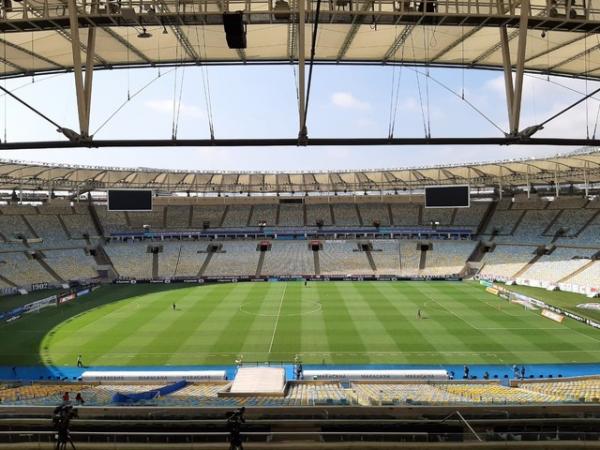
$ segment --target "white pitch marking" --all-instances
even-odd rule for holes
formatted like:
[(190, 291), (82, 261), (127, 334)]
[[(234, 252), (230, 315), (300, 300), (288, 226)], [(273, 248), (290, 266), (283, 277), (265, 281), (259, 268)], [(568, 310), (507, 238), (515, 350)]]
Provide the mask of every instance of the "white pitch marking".
[(275, 325), (269, 347), (268, 353), (271, 353), (272, 348), (278, 324), (279, 319), (284, 297), (286, 292), (287, 286), (285, 283), (283, 292), (280, 301), (277, 317), (275, 324)]

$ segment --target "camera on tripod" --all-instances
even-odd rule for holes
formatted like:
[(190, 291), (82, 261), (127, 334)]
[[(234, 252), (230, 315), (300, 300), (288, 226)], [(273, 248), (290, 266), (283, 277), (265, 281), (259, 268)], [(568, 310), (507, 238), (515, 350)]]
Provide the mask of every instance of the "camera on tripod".
[(237, 410), (226, 414), (227, 424), (227, 428), (230, 434), (230, 450), (243, 450), (243, 440), (241, 434), (241, 426), (245, 421), (244, 415), (245, 411), (245, 407), (241, 407), (241, 408)]
[(53, 426), (56, 432), (55, 439), (56, 437), (56, 443), (55, 450), (65, 450), (68, 442), (74, 450), (76, 449), (70, 435), (70, 423), (71, 419), (79, 417), (77, 411), (71, 403), (63, 403), (54, 409), (52, 418)]

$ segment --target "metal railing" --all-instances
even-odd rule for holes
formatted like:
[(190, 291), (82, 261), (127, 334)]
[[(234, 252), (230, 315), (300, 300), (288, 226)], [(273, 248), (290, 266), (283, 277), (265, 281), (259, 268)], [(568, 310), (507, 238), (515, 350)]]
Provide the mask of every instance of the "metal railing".
[[(469, 432), (462, 433), (428, 432), (360, 431), (286, 431), (280, 432), (268, 431), (242, 432), (245, 441), (268, 443), (281, 438), (294, 439), (294, 441), (331, 442), (412, 442), (416, 443), (433, 442), (461, 442), (474, 440), (474, 435)], [(191, 450), (196, 444), (209, 443), (228, 442), (230, 434), (222, 431), (208, 432), (94, 432), (72, 431), (71, 436), (75, 444), (105, 444), (115, 448), (124, 448), (129, 444), (142, 444), (162, 446), (176, 443), (181, 449), (183, 444), (187, 444)], [(600, 441), (600, 432), (566, 431), (549, 430), (530, 432), (482, 432), (477, 435), (485, 442), (502, 442), (525, 441), (531, 442), (556, 441)], [(55, 431), (0, 431), (0, 445), (25, 443), (38, 448), (48, 448), (55, 443)]]
[[(198, 24), (216, 24), (224, 11), (244, 11), (247, 23), (285, 23), (297, 20), (297, 4), (294, 9), (289, 3), (272, 0), (78, 0), (78, 5), (80, 16), (110, 17), (115, 19), (114, 25), (127, 25), (127, 22), (119, 22), (123, 17), (123, 12), (147, 17), (149, 22), (156, 22), (156, 18), (162, 16), (194, 15)], [(359, 0), (331, 0), (322, 5), (320, 15), (321, 21), (337, 23), (350, 23), (357, 17), (363, 16), (378, 23), (394, 23), (402, 16), (417, 16), (430, 15), (435, 16), (458, 15), (517, 17), (521, 14), (521, 0), (375, 0), (371, 1)], [(0, 8), (0, 18), (11, 21), (62, 18), (68, 18), (67, 0), (24, 0), (5, 3)], [(565, 21), (600, 20), (600, 8), (587, 0), (583, 0), (582, 4), (569, 0), (547, 0), (539, 3), (530, 3), (528, 15)], [(317, 0), (307, 0), (306, 5), (306, 22), (312, 22)]]

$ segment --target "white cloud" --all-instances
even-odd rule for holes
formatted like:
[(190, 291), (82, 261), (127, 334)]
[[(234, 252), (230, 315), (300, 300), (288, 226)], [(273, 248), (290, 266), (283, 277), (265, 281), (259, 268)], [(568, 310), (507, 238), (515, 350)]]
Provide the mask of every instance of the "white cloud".
[(371, 110), (371, 105), (367, 102), (361, 101), (348, 92), (334, 92), (331, 97), (331, 101), (335, 106), (346, 109), (365, 110)]
[[(149, 100), (144, 103), (145, 106), (150, 109), (157, 112), (169, 114), (173, 115), (173, 110), (174, 104), (172, 100), (160, 100)], [(179, 105), (180, 117), (192, 118), (195, 119), (204, 119), (208, 116), (205, 111), (193, 105), (188, 105), (183, 102)], [(175, 105), (176, 109), (178, 107), (176, 103)]]

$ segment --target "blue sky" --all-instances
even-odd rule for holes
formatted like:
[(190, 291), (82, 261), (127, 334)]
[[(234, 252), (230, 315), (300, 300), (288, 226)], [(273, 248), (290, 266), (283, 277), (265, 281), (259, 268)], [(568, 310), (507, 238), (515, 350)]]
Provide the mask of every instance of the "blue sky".
[[(461, 100), (441, 87), (433, 79), (462, 94), (502, 129), (507, 129), (502, 73), (495, 71), (449, 69), (431, 69), (429, 81), (423, 74), (425, 69), (381, 67), (315, 66), (309, 112), (308, 128), (310, 137), (385, 137), (388, 133), (392, 80), (400, 77), (395, 137), (424, 137), (424, 115), (433, 137), (500, 136), (500, 132)], [(546, 155), (570, 151), (566, 148), (510, 147), (384, 147), (245, 148), (89, 149), (20, 151), (0, 151), (0, 158), (95, 165), (205, 170), (321, 170), (386, 168), (480, 161)], [(210, 85), (216, 138), (297, 137), (298, 121), (294, 68), (287, 66), (213, 67), (206, 69)], [(99, 139), (139, 137), (169, 139), (172, 133), (174, 101), (183, 85), (177, 133), (179, 138), (209, 138), (207, 108), (200, 68), (161, 69), (161, 76), (132, 100), (94, 136)], [(64, 126), (78, 129), (73, 74), (3, 81), (4, 85)], [(588, 92), (598, 87), (597, 83), (563, 78), (527, 77), (522, 116), (522, 127), (535, 124), (581, 97), (573, 91)], [(95, 72), (91, 127), (93, 133), (131, 95), (158, 76), (158, 69), (132, 69)], [(61, 137), (53, 128), (10, 98), (3, 95), (0, 99), (0, 139), (12, 141), (57, 139)], [(600, 102), (592, 98), (550, 124), (538, 136), (579, 137), (593, 134)]]

